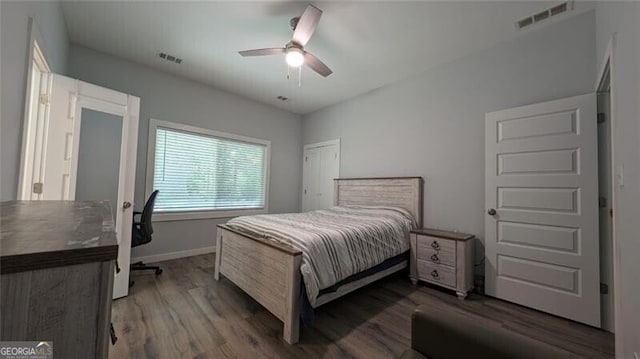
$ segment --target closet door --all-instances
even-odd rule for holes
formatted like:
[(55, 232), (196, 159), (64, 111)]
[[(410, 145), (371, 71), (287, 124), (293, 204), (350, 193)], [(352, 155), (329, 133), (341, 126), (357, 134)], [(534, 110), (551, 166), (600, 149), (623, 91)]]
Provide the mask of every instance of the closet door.
[(320, 148), (311, 148), (304, 151), (303, 176), (303, 199), (302, 208), (303, 212), (314, 210), (318, 207), (317, 202), (318, 184), (320, 176)]
[(302, 209), (304, 212), (314, 210), (327, 208), (333, 206), (334, 179), (339, 177), (340, 157), (340, 145), (339, 140), (324, 142), (305, 146), (303, 162), (303, 178)]

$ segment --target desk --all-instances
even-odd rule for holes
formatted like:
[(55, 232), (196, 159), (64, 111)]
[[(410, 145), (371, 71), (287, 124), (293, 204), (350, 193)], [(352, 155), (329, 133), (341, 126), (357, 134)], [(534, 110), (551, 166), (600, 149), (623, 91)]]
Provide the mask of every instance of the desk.
[(0, 276), (1, 288), (0, 295), (1, 307), (0, 341), (53, 341), (54, 358), (108, 358), (114, 267), (118, 249), (111, 211), (107, 202), (91, 201), (10, 201), (1, 203), (0, 238)]

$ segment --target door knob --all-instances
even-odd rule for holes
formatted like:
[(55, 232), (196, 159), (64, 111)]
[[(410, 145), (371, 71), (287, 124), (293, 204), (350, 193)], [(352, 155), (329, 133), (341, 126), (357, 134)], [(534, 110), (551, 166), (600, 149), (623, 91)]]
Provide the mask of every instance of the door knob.
[(488, 210), (487, 213), (492, 216), (496, 215), (496, 213), (497, 213), (495, 209), (492, 208)]
[(123, 204), (123, 209), (127, 209), (131, 207), (132, 206), (130, 202), (126, 201)]

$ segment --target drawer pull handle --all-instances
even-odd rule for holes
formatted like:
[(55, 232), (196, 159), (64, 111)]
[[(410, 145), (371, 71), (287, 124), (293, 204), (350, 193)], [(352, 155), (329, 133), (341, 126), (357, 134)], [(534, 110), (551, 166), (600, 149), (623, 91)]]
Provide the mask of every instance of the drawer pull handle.
[(440, 261), (440, 260), (437, 254), (433, 254), (430, 258), (433, 262), (439, 263)]
[(433, 248), (437, 250), (441, 249), (440, 248), (440, 246), (438, 242), (437, 241), (433, 241), (431, 245), (432, 247)]
[(439, 272), (438, 274), (437, 270), (433, 270), (431, 273), (431, 276), (435, 279), (439, 279)]

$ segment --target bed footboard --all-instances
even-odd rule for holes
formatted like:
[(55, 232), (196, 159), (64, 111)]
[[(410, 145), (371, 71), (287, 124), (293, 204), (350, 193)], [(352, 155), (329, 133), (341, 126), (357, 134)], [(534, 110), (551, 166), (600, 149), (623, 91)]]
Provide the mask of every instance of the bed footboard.
[(221, 273), (263, 306), (284, 323), (283, 336), (285, 341), (290, 344), (296, 343), (299, 337), (300, 313), (300, 286), (301, 282), (300, 267), (302, 254), (299, 250), (283, 245), (247, 235), (220, 224), (217, 231), (216, 255), (214, 276), (217, 281)]

